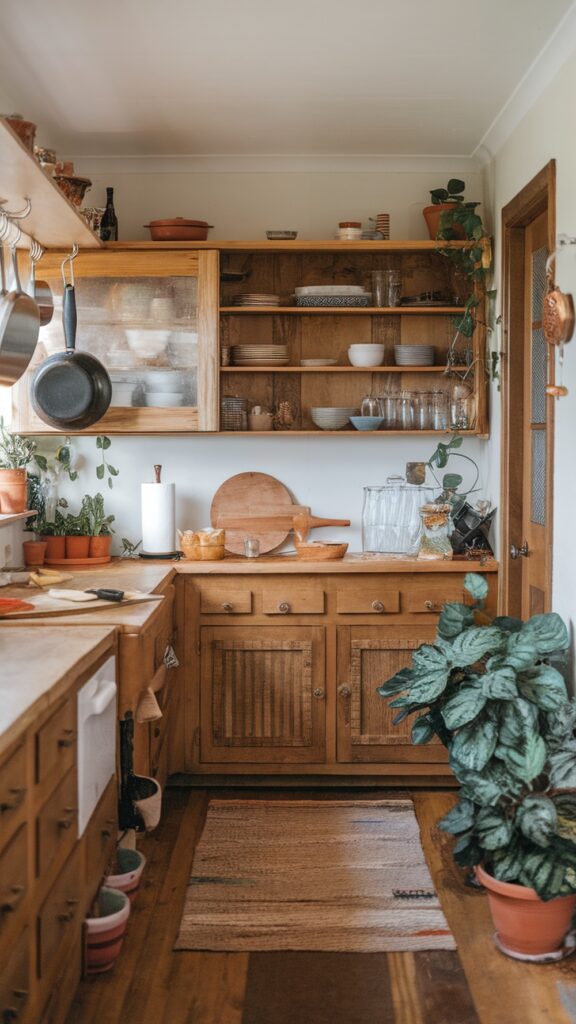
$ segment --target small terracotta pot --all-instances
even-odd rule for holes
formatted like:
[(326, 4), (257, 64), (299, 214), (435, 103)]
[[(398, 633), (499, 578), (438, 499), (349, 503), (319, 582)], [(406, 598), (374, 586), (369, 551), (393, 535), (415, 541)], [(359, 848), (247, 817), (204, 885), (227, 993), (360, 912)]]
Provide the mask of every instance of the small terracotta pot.
[(23, 543), (24, 558), (26, 566), (39, 566), (43, 565), (46, 557), (47, 546), (46, 542), (40, 541), (27, 541)]
[(4, 514), (16, 514), (27, 510), (27, 484), (26, 469), (23, 468), (19, 469), (0, 469), (0, 512)]
[[(459, 204), (451, 203), (443, 203), (429, 206), (423, 209), (423, 215), (427, 223), (430, 239), (435, 240), (439, 230), (441, 213), (456, 209)], [(454, 223), (453, 228), (454, 235), (456, 239), (465, 240), (466, 236), (463, 225)]]
[(576, 895), (563, 896), (544, 902), (533, 889), (516, 884), (499, 881), (478, 866), (476, 870), (476, 876), (486, 890), (493, 922), (500, 942), (511, 952), (533, 956), (543, 955), (561, 949), (564, 938), (569, 930), (576, 905)]
[(67, 536), (65, 539), (66, 558), (70, 559), (89, 558), (90, 536)]
[(130, 900), (125, 893), (112, 888), (102, 887), (98, 895), (98, 901), (100, 916), (86, 919), (86, 969), (89, 974), (102, 973), (111, 969), (121, 951), (131, 907)]
[(104, 535), (102, 534), (97, 536), (91, 536), (89, 546), (89, 557), (94, 558), (109, 557), (112, 538), (110, 535)]
[(63, 560), (66, 556), (66, 538), (63, 536), (56, 536), (44, 535), (41, 539), (47, 544), (46, 557), (47, 560)]
[(146, 857), (139, 851), (118, 846), (116, 853), (116, 873), (108, 875), (105, 879), (105, 886), (126, 893), (131, 903), (135, 900), (140, 884), (142, 874), (146, 864)]
[(32, 122), (27, 121), (22, 118), (12, 115), (3, 118), (17, 135), (25, 146), (30, 152), (34, 152), (34, 142), (37, 126)]

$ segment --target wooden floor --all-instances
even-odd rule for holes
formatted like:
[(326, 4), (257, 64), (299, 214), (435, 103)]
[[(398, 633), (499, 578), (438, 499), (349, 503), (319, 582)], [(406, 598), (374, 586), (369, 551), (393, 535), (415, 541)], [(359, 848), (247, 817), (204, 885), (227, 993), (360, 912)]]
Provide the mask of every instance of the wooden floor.
[[(121, 958), (110, 974), (81, 983), (67, 1022), (72, 1024), (369, 1024), (576, 1024), (576, 956), (559, 966), (530, 966), (513, 962), (495, 951), (485, 896), (466, 887), (450, 856), (450, 838), (434, 827), (436, 822), (455, 800), (453, 795), (442, 792), (414, 792), (413, 796), (428, 863), (447, 918), (457, 941), (462, 972), (450, 952), (381, 954), (263, 953), (253, 954), (171, 951), (178, 928), (194, 848), (202, 829), (209, 797), (206, 791), (177, 789), (166, 791), (162, 825), (139, 844), (148, 858), (145, 882), (137, 898)], [(357, 799), (390, 796), (382, 789), (353, 794)], [(274, 796), (288, 799), (297, 794), (283, 791)], [(238, 797), (269, 795), (238, 791)], [(326, 800), (338, 796), (334, 791), (324, 793)], [(309, 797), (319, 799), (319, 791), (312, 790)]]

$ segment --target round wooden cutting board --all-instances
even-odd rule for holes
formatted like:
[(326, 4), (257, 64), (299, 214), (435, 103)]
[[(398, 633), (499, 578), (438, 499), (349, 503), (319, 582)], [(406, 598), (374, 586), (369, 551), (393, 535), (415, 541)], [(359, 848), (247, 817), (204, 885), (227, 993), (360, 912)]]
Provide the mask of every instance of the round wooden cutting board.
[[(256, 472), (246, 472), (234, 476), (225, 481), (216, 492), (211, 505), (211, 523), (213, 527), (218, 526), (220, 517), (230, 516), (247, 517), (253, 516), (296, 515), (302, 507), (294, 505), (290, 492), (279, 480), (267, 474)], [(226, 527), (225, 547), (227, 551), (236, 554), (244, 554), (244, 542), (249, 536), (259, 540), (261, 553), (267, 553), (281, 545), (288, 537), (290, 529), (283, 528), (284, 524), (280, 525), (274, 532), (270, 532), (270, 524), (260, 523), (255, 519), (254, 528), (232, 529)]]

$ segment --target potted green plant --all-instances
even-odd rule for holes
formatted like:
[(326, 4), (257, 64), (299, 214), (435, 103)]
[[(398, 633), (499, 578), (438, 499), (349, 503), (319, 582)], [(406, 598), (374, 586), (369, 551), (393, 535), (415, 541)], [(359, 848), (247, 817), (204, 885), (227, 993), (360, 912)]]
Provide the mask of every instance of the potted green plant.
[[(58, 507), (55, 512), (55, 517), (53, 521), (42, 520), (38, 527), (40, 534), (41, 540), (47, 543), (46, 556), (46, 561), (59, 561), (65, 559), (66, 555), (66, 518)], [(59, 499), (58, 504), (62, 507), (67, 507), (67, 502), (63, 499)]]
[(88, 530), (88, 523), (85, 511), (81, 508), (78, 514), (69, 513), (65, 518), (65, 547), (67, 559), (87, 559), (89, 555), (90, 538)]
[(562, 619), (555, 613), (533, 615), (527, 622), (504, 616), (491, 619), (482, 611), (489, 586), (483, 576), (469, 573), (464, 581), (471, 603), (446, 603), (439, 618), (436, 640), (415, 650), (412, 667), (404, 668), (377, 690), (397, 710), (396, 723), (415, 713), (411, 742), (422, 745), (437, 737), (447, 747), (451, 767), (461, 787), (459, 803), (438, 823), (440, 828), (458, 837), (452, 854), (459, 865), (473, 868), (489, 895), (500, 949), (519, 958), (559, 956), (576, 904), (576, 700), (568, 697), (565, 681), (557, 666), (565, 661), (570, 639)]
[(17, 514), (27, 510), (27, 468), (33, 460), (36, 449), (36, 442), (31, 439), (10, 432), (0, 419), (0, 513)]
[[(467, 204), (464, 198), (465, 182), (460, 179), (453, 178), (448, 181), (447, 186), (430, 190), (431, 204), (423, 209), (423, 215), (426, 221), (429, 233), (431, 239), (436, 239), (439, 231), (442, 214), (453, 214), (456, 210), (468, 208), (473, 212), (479, 204), (476, 202)], [(466, 237), (464, 226), (458, 222), (453, 237), (462, 239)]]
[(101, 492), (93, 496), (86, 494), (82, 500), (81, 512), (84, 516), (90, 538), (89, 557), (94, 558), (109, 557), (113, 530), (111, 529), (111, 525), (115, 518), (114, 515), (105, 515), (104, 500)]

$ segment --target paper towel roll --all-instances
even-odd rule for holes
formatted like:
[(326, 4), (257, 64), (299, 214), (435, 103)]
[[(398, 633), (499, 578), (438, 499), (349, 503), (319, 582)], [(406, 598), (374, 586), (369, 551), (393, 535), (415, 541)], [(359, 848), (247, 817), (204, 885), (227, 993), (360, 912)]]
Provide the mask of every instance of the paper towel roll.
[(162, 483), (142, 483), (141, 488), (142, 522), (142, 548), (144, 553), (151, 553), (160, 554), (173, 552), (175, 548), (175, 485)]

